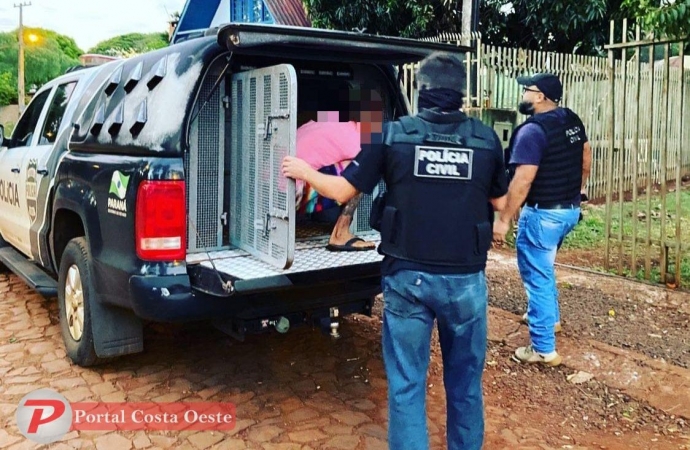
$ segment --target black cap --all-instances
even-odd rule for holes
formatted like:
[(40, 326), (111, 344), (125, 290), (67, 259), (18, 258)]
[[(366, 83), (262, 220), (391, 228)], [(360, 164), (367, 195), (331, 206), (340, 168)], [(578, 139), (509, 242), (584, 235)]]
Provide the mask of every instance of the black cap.
[(562, 99), (563, 90), (561, 82), (557, 76), (549, 73), (539, 73), (529, 77), (525, 76), (517, 78), (517, 82), (521, 85), (526, 86), (536, 86), (546, 97), (554, 102), (558, 103)]

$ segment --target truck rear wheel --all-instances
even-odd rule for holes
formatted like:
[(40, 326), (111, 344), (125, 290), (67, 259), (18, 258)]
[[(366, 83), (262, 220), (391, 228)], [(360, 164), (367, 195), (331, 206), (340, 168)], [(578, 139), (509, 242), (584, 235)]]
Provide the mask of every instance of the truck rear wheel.
[(90, 310), (95, 299), (90, 268), (90, 253), (87, 241), (83, 236), (70, 240), (65, 248), (61, 259), (58, 280), (58, 298), (60, 323), (61, 331), (67, 354), (73, 362), (83, 367), (91, 366), (102, 361), (96, 354), (93, 336), (93, 329)]

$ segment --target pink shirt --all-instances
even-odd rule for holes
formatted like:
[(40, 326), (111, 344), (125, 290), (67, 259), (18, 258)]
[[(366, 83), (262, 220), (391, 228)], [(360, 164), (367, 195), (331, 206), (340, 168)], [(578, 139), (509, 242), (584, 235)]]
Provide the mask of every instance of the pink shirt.
[(345, 160), (352, 160), (360, 151), (360, 124), (356, 122), (318, 122), (310, 121), (297, 129), (296, 138), (297, 156), (305, 161), (316, 170), (332, 165)]

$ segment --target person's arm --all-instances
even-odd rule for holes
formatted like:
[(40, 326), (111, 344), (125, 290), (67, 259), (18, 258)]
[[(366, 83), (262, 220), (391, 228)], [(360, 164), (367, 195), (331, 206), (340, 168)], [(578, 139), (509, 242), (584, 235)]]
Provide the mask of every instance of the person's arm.
[[(496, 246), (501, 246), (505, 238), (505, 233), (508, 231), (503, 231), (503, 228), (499, 221), (493, 220), (493, 241)], [(507, 195), (504, 195), (498, 198), (491, 198), (490, 201), (495, 211), (501, 212), (505, 208), (507, 199)]]
[(330, 175), (322, 173), (314, 169), (302, 159), (291, 156), (286, 156), (283, 161), (282, 166), (282, 171), (284, 176), (298, 180), (302, 180), (310, 184), (320, 195), (337, 201), (344, 204), (358, 194), (357, 190), (348, 180), (341, 176)]
[(515, 174), (509, 186), (505, 208), (500, 212), (499, 221), (504, 222), (507, 226), (525, 201), (538, 170), (538, 166), (534, 165), (519, 165), (516, 169)]
[(592, 151), (590, 143), (588, 141), (584, 143), (583, 152), (582, 182), (581, 188), (581, 192), (585, 193), (585, 187), (591, 172), (592, 156)]
[[(507, 196), (508, 184), (508, 180), (505, 168), (505, 152), (498, 137), (494, 131), (495, 148), (494, 153), (496, 158), (489, 195), (489, 199), (494, 211), (500, 212), (505, 208)], [(496, 244), (502, 243), (503, 237), (494, 234), (493, 239)], [(491, 222), (495, 223), (495, 215), (491, 215)]]
[(530, 165), (519, 165), (516, 169), (515, 174), (510, 184), (505, 202), (505, 207), (499, 212), (499, 218), (494, 224), (493, 230), (494, 242), (498, 244), (502, 244), (509, 229), (511, 220), (516, 214), (524, 202), (529, 192), (532, 183), (538, 170), (538, 166)]
[(520, 209), (528, 195), (532, 184), (536, 176), (543, 152), (547, 144), (545, 131), (538, 124), (527, 124), (516, 133), (510, 163), (516, 166), (515, 172), (509, 186), (504, 208), (500, 211), (499, 218), (494, 224), (494, 240), (498, 243), (502, 243), (510, 227), (510, 223)]
[(505, 207), (507, 203), (507, 195), (504, 195), (498, 198), (491, 198), (490, 201), (495, 211), (501, 212)]
[(496, 157), (494, 170), (491, 187), (489, 192), (490, 202), (492, 204), (494, 211), (501, 211), (505, 208), (506, 202), (506, 198), (508, 187), (508, 180), (506, 172), (505, 152), (499, 139), (496, 133), (493, 132), (494, 141), (495, 141), (494, 153)]

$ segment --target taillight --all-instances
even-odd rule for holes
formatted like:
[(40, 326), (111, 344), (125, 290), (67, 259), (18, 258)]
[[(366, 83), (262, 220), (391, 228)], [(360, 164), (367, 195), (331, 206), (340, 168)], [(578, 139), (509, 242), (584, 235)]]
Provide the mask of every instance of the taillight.
[(168, 261), (186, 259), (186, 222), (185, 185), (184, 181), (143, 181), (138, 187), (135, 222), (136, 226), (136, 251), (139, 258), (151, 261)]

